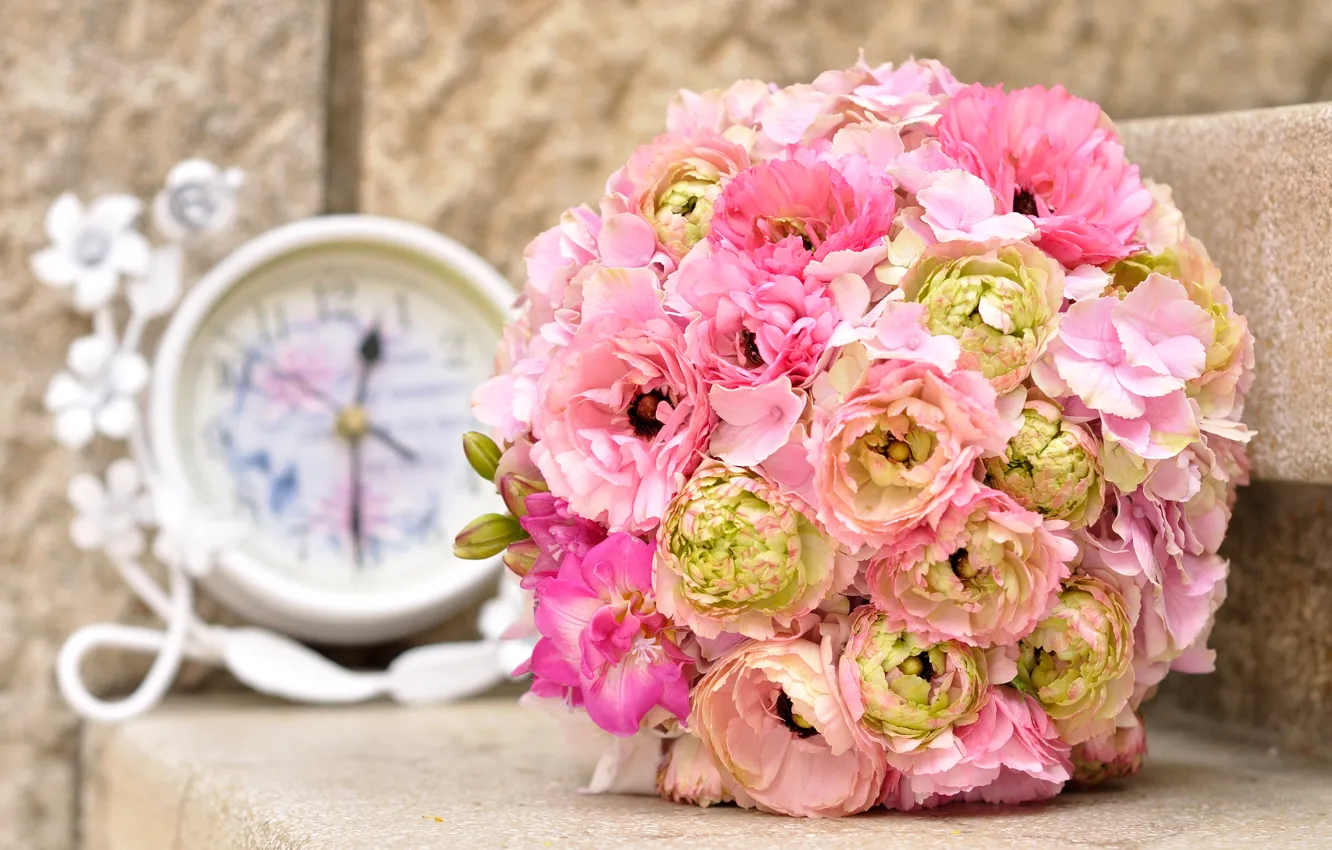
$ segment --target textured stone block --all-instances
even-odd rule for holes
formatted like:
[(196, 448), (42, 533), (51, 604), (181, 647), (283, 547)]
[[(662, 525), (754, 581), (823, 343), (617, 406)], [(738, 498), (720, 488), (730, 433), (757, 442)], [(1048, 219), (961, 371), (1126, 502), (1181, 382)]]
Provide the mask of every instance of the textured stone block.
[(1256, 339), (1257, 381), (1246, 403), (1245, 422), (1260, 432), (1250, 447), (1256, 476), (1308, 482), (1332, 482), (1332, 332), (1332, 299), (1325, 283), (1332, 261), (1332, 104), (1319, 104), (1289, 108), (1126, 122), (1122, 127), (1130, 157), (1139, 163), (1144, 173), (1171, 185), (1191, 231), (1206, 243), (1240, 311), (1248, 316)]
[[(48, 378), (61, 365), (69, 341), (88, 330), (85, 322), (67, 310), (63, 296), (38, 284), (27, 270), (27, 256), (45, 244), (42, 224), (44, 209), (63, 190), (89, 196), (114, 189), (149, 195), (177, 160), (195, 154), (244, 168), (251, 178), (235, 238), (215, 246), (214, 255), (261, 228), (318, 211), (322, 197), (322, 86), (327, 4), (317, 0), (0, 0), (0, 278), (0, 601), (0, 847), (64, 850), (73, 846), (75, 829), (74, 721), (55, 691), (52, 669), (60, 641), (77, 626), (96, 620), (143, 616), (107, 561), (75, 552), (67, 540), (66, 484), (76, 469), (102, 467), (111, 447), (99, 446), (93, 458), (81, 459), (54, 445), (41, 400)], [(136, 682), (146, 668), (136, 657), (97, 658), (90, 677), (111, 692)]]
[(115, 729), (98, 729), (88, 742), (90, 850), (365, 848), (404, 850), (450, 847), (666, 848), (853, 847), (1236, 847), (1295, 848), (1324, 833), (1332, 808), (1332, 770), (1160, 722), (1149, 726), (1149, 758), (1141, 776), (1101, 791), (1065, 794), (1048, 805), (1019, 807), (960, 806), (919, 814), (880, 813), (839, 820), (800, 820), (726, 807), (704, 810), (647, 797), (579, 795), (598, 752), (592, 741), (548, 714), (507, 702), (484, 701), (427, 709), (404, 709), (381, 705), (333, 711), (250, 705), (231, 709), (181, 704)]

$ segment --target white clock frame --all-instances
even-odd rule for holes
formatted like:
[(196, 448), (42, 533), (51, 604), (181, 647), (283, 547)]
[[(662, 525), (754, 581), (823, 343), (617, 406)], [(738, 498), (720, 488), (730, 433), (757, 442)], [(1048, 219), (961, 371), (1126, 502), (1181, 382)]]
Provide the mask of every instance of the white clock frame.
[[(181, 302), (183, 249), (192, 241), (225, 228), (234, 216), (242, 173), (193, 158), (174, 167), (152, 205), (154, 222), (166, 243), (154, 249), (135, 226), (144, 204), (119, 193), (96, 199), (85, 209), (71, 193), (59, 197), (45, 217), (51, 245), (31, 257), (33, 275), (51, 287), (73, 291), (73, 309), (91, 317), (92, 333), (72, 343), (66, 369), (53, 376), (44, 402), (55, 418), (56, 439), (78, 450), (99, 434), (124, 444), (128, 454), (108, 465), (104, 478), (85, 473), (72, 479), (68, 493), (77, 513), (70, 532), (76, 547), (103, 553), (134, 593), (165, 625), (160, 629), (105, 623), (83, 626), (66, 640), (56, 662), (57, 685), (74, 710), (93, 721), (119, 721), (148, 711), (166, 695), (184, 659), (225, 667), (243, 683), (260, 692), (302, 702), (346, 704), (385, 696), (401, 702), (449, 701), (477, 693), (497, 684), (531, 655), (530, 600), (510, 575), (500, 582), (499, 595), (483, 605), (478, 623), (482, 640), (417, 646), (401, 654), (383, 671), (348, 671), (295, 640), (292, 636), (333, 643), (365, 643), (408, 634), (457, 612), (477, 597), (501, 569), (499, 560), (475, 562), (450, 558), (430, 580), (353, 596), (320, 591), (266, 569), (231, 544), (245, 527), (196, 503), (176, 431), (176, 399), (183, 361), (195, 332), (230, 289), (267, 264), (298, 250), (354, 242), (395, 249), (437, 266), (495, 314), (497, 335), (508, 317), (514, 293), (500, 274), (462, 245), (418, 225), (374, 216), (334, 216), (304, 220), (275, 229), (245, 244), (206, 274)], [(146, 679), (126, 698), (106, 701), (88, 690), (81, 671), (86, 656), (111, 649), (155, 655)], [(223, 603), (259, 626), (223, 627), (205, 623), (194, 611), (194, 581), (203, 582)], [(151, 372), (139, 350), (149, 324), (170, 315)], [(142, 562), (151, 533), (152, 552), (167, 576), (165, 588)], [(146, 416), (138, 397), (147, 388)]]
[[(362, 244), (399, 250), (426, 261), (465, 286), (496, 316), (496, 337), (512, 313), (513, 290), (494, 268), (457, 242), (421, 226), (402, 221), (367, 215), (341, 215), (308, 219), (281, 226), (246, 243), (212, 269), (185, 295), (172, 317), (157, 348), (149, 404), (149, 437), (163, 485), (194, 502), (176, 425), (180, 370), (191, 342), (211, 311), (234, 287), (264, 267), (295, 252), (330, 245)], [(263, 566), (243, 550), (233, 548), (220, 552), (216, 566), (201, 581), (225, 605), (255, 622), (304, 639), (337, 644), (360, 644), (401, 637), (445, 619), (475, 599), (502, 568), (498, 560), (470, 561), (449, 557), (431, 577), (410, 585), (371, 591), (358, 595), (312, 588)]]

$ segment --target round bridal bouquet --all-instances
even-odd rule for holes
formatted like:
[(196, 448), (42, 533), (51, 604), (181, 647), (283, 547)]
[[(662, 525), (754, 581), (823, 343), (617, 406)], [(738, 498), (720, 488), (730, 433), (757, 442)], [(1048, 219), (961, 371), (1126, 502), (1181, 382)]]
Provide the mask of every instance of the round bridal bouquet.
[(1226, 561), (1218, 555), (1237, 488), (1248, 479), (1241, 400), (1252, 379), (1253, 340), (1202, 245), (1190, 236), (1167, 187), (1142, 179), (1102, 109), (1061, 89), (964, 86), (935, 60), (872, 67), (863, 62), (787, 88), (746, 80), (720, 92), (681, 92), (668, 111), (667, 128), (610, 177), (597, 207), (575, 206), (526, 249), (527, 283), (497, 357), (497, 374), (474, 394), (474, 412), (494, 433), (466, 437), (470, 463), (497, 486), (511, 513), (478, 518), (456, 540), (460, 557), (502, 557), (533, 597), (531, 696), (574, 707), (611, 735), (647, 742), (659, 794), (699, 806), (725, 802), (795, 816), (840, 816), (879, 807), (910, 810), (958, 800), (1017, 803), (1138, 771), (1146, 749), (1139, 708), (1169, 671), (1209, 672), (1208, 632), (1225, 594)]

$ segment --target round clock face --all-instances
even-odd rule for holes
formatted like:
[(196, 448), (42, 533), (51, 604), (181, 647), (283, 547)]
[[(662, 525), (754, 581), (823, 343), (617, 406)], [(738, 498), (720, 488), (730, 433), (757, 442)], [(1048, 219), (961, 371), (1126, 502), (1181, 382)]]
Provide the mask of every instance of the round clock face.
[(469, 394), (491, 372), (491, 357), (503, 318), (494, 303), (460, 282), (448, 269), (403, 249), (370, 243), (336, 242), (302, 248), (276, 257), (234, 280), (197, 320), (184, 346), (174, 380), (173, 450), (196, 500), (246, 518), (254, 530), (238, 548), (251, 564), (323, 593), (355, 595), (418, 584), (457, 564), (451, 554), (452, 536), (495, 497), (462, 457), (461, 434), (479, 427), (470, 414)]

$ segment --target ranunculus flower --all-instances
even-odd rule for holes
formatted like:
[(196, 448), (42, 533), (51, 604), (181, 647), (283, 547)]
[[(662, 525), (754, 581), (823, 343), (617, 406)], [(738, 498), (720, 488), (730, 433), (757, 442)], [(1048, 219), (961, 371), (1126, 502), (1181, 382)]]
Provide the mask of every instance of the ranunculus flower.
[(715, 202), (725, 182), (749, 166), (748, 154), (744, 148), (712, 132), (698, 132), (690, 135), (670, 133), (663, 134), (634, 152), (627, 165), (612, 175), (607, 184), (607, 191), (625, 196), (629, 207), (651, 223), (663, 248), (678, 263), (709, 231)]
[(929, 766), (931, 770), (894, 774), (885, 787), (884, 805), (891, 809), (906, 810), (931, 807), (947, 802), (964, 800), (1011, 804), (1047, 799), (1058, 794), (1072, 773), (1068, 744), (1061, 740), (1056, 729), (1039, 702), (1009, 686), (992, 687), (976, 721), (956, 730), (956, 757)]
[(838, 549), (837, 544), (774, 487), (755, 473), (710, 462), (699, 468), (666, 510), (657, 538), (656, 593), (661, 611), (704, 638), (714, 638), (726, 631), (764, 640), (787, 631), (798, 618), (810, 612), (832, 594), (840, 593), (852, 580), (858, 564)]
[(793, 158), (759, 163), (731, 179), (717, 201), (709, 238), (716, 245), (725, 244), (751, 256), (769, 270), (792, 275), (810, 274), (829, 281), (841, 273), (867, 274), (887, 252), (885, 239), (891, 227), (897, 199), (891, 182), (885, 177), (872, 175), (863, 158), (845, 157), (845, 166), (857, 165), (845, 173), (833, 162), (818, 158), (812, 151), (801, 150)]
[(1096, 440), (1085, 428), (1064, 418), (1057, 405), (1034, 399), (1025, 404), (1021, 429), (1010, 441), (1002, 454), (984, 460), (988, 485), (1008, 494), (1022, 507), (1035, 511), (1050, 519), (1066, 520), (1074, 530), (1096, 521), (1103, 507), (1104, 490)]
[(574, 513), (615, 530), (646, 532), (655, 527), (668, 503), (696, 466), (713, 424), (704, 383), (683, 352), (683, 336), (662, 309), (656, 274), (647, 269), (597, 271), (585, 284), (582, 322), (570, 342), (553, 356), (538, 385), (540, 405), (533, 418), (532, 458), (556, 496), (566, 499)]
[(673, 802), (707, 807), (726, 802), (733, 802), (733, 797), (725, 787), (721, 773), (698, 737), (688, 733), (667, 742), (657, 774), (657, 788), (660, 796)]
[(888, 770), (883, 750), (857, 735), (837, 685), (830, 637), (820, 644), (804, 638), (745, 643), (721, 657), (694, 688), (690, 723), (723, 775), (738, 805), (794, 816), (835, 817), (868, 810), (878, 801)]
[(864, 580), (874, 605), (883, 612), (889, 625), (909, 632), (925, 640), (953, 640), (979, 647), (1012, 644), (1029, 632), (1047, 610), (1069, 572), (1067, 564), (1078, 556), (1076, 543), (1049, 531), (1037, 514), (1022, 508), (997, 490), (982, 487), (949, 507), (935, 526), (920, 525), (867, 567)]
[(896, 628), (883, 613), (864, 605), (852, 615), (850, 636), (839, 663), (838, 673), (844, 701), (863, 731), (898, 755), (928, 750), (940, 736), (952, 736), (955, 728), (975, 722), (986, 697), (988, 683), (985, 653), (955, 641), (934, 642)]
[[(860, 313), (843, 317), (834, 290), (824, 281), (767, 271), (748, 255), (721, 247), (713, 250), (705, 246), (694, 252), (666, 281), (667, 305), (692, 319), (686, 333), (688, 353), (708, 382), (728, 388), (756, 387), (787, 376), (796, 387), (807, 385), (820, 366), (830, 339), (842, 321), (860, 319)], [(862, 314), (870, 293), (858, 278), (853, 285), (862, 291), (857, 302)]]
[(1078, 575), (1066, 581), (1051, 612), (1021, 641), (1016, 684), (1020, 689), (1035, 696), (1055, 722), (1065, 740), (1073, 745), (1114, 729), (1116, 719), (1126, 707), (1133, 690), (1132, 662), (1134, 645), (1131, 616), (1118, 592), (1096, 577)]
[(637, 732), (645, 715), (657, 705), (684, 721), (689, 716), (689, 682), (684, 670), (691, 660), (679, 650), (670, 621), (654, 607), (652, 595), (652, 546), (621, 531), (592, 547), (583, 558), (565, 557), (557, 575), (541, 582), (535, 589), (535, 623), (542, 636), (522, 671), (534, 673), (533, 694), (560, 697), (575, 705), (582, 704), (595, 724), (614, 735), (631, 736)]
[(832, 413), (818, 409), (807, 445), (814, 472), (819, 518), (838, 540), (853, 546), (868, 545), (878, 548), (892, 543), (929, 514), (943, 509), (961, 487), (975, 485), (972, 476), (975, 461), (987, 452), (999, 452), (1017, 429), (997, 411), (995, 390), (979, 373), (962, 369), (946, 375), (935, 366), (920, 362), (890, 360), (873, 363)]
[(1145, 725), (1141, 716), (1135, 714), (1137, 722), (1131, 726), (1117, 728), (1110, 732), (1085, 740), (1072, 749), (1073, 781), (1078, 787), (1093, 787), (1110, 780), (1126, 778), (1136, 774), (1141, 768), (1147, 752)]
[(961, 242), (940, 244), (926, 250), (900, 282), (906, 297), (926, 306), (928, 329), (934, 334), (954, 336), (961, 345), (960, 367), (980, 371), (1002, 393), (1020, 385), (1056, 330), (1058, 314), (1063, 301), (1064, 275), (1059, 265), (1034, 247), (1021, 241), (998, 249), (981, 244)]
[(1074, 303), (1063, 316), (1058, 335), (1050, 344), (1047, 358), (1032, 371), (1037, 385), (1051, 397), (1074, 395), (1095, 414), (1099, 414), (1105, 434), (1147, 460), (1172, 457), (1198, 437), (1198, 423), (1185, 392), (1186, 382), (1202, 376), (1213, 332), (1211, 319), (1200, 307), (1190, 301), (1180, 282), (1152, 273), (1121, 300), (1112, 295)]
[(986, 88), (977, 84), (961, 89), (943, 106), (936, 132), (944, 152), (990, 185), (1002, 212), (1017, 212), (1031, 216), (1040, 232), (1037, 246), (1070, 269), (1085, 263), (1098, 265), (1120, 259), (1132, 251), (1135, 231), (1154, 201), (1140, 180), (1137, 168), (1125, 160), (1122, 144), (1111, 122), (1095, 103), (1074, 97), (1061, 87), (1032, 87), (1005, 94), (1001, 87)]

